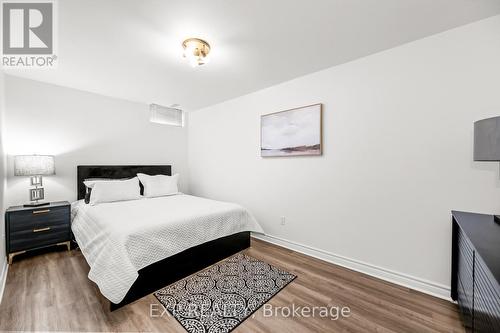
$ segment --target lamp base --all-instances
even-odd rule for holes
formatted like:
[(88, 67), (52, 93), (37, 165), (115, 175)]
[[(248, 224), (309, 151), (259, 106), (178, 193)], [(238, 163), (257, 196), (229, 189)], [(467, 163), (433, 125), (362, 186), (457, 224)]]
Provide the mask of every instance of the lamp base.
[(45, 206), (50, 204), (50, 202), (34, 202), (32, 203), (24, 204), (23, 207), (36, 207)]

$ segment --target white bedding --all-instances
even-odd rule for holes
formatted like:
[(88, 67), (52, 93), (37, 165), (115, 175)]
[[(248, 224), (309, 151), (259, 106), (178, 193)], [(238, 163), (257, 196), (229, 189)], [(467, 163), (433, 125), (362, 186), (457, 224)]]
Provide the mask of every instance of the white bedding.
[(216, 201), (188, 195), (180, 194), (171, 196), (100, 204), (93, 206), (86, 204), (82, 200), (72, 203), (72, 229), (80, 248), (90, 267), (89, 278), (97, 284), (102, 294), (113, 303), (120, 303), (138, 276), (138, 271), (144, 267), (194, 246), (222, 237), (244, 231), (263, 232), (262, 228), (246, 209), (236, 204)]

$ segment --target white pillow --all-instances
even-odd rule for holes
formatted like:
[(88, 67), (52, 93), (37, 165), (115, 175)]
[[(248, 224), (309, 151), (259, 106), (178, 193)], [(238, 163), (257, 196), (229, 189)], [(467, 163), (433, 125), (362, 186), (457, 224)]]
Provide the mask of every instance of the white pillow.
[(178, 193), (178, 173), (172, 176), (162, 175), (158, 175), (152, 176), (141, 173), (136, 174), (144, 187), (144, 196), (149, 198), (154, 197), (173, 195)]
[(100, 203), (121, 201), (132, 200), (136, 200), (141, 198), (140, 192), (139, 179), (135, 177), (127, 180), (116, 181), (118, 180), (102, 181), (96, 181), (92, 184), (86, 185), (93, 189), (92, 190), (90, 196), (90, 205), (94, 205)]
[(107, 178), (88, 178), (90, 179), (85, 179), (83, 182), (86, 187), (91, 189), (92, 188), (93, 188), (96, 183), (103, 182), (115, 182), (119, 181), (128, 180), (132, 178), (113, 179)]

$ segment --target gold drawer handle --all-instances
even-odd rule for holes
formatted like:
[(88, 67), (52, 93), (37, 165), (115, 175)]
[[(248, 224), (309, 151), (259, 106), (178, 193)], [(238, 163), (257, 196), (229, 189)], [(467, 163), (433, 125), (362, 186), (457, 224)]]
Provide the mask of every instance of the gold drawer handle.
[(48, 213), (50, 212), (50, 209), (45, 209), (47, 210), (43, 210), (33, 211), (32, 214), (34, 215)]
[(46, 228), (34, 229), (33, 230), (34, 233), (39, 232), (47, 231), (51, 229), (50, 227), (44, 227)]

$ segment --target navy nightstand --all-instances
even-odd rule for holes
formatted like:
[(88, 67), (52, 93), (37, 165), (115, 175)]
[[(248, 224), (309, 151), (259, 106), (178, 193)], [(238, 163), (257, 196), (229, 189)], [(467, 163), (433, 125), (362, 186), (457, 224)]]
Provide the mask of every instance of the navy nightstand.
[(23, 253), (27, 251), (55, 245), (66, 245), (69, 252), (71, 244), (70, 211), (70, 203), (66, 201), (54, 202), (42, 207), (30, 207), (16, 206), (8, 208), (5, 215), (6, 245), (6, 252), (8, 255), (9, 264), (12, 264), (12, 260), (15, 255)]

